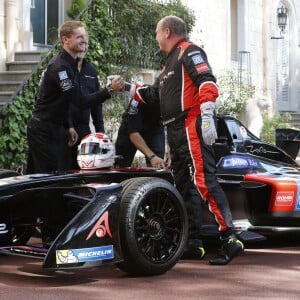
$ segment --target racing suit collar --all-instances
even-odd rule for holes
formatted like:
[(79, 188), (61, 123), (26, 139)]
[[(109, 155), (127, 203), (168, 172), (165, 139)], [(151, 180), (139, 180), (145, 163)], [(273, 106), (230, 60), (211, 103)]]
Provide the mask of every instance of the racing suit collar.
[(185, 41), (187, 41), (187, 38), (182, 38), (184, 39), (179, 40), (173, 47), (169, 52), (167, 55), (167, 57), (171, 55), (176, 48), (177, 48), (179, 44)]

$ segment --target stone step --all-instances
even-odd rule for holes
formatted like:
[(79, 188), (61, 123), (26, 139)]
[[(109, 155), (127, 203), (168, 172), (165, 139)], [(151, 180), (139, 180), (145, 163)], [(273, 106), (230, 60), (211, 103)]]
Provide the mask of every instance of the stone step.
[(0, 81), (0, 91), (3, 92), (12, 92), (16, 91), (19, 87), (21, 85), (22, 81)]
[(51, 49), (47, 47), (44, 49), (39, 49), (36, 51), (16, 51), (14, 57), (14, 61), (6, 63), (7, 71), (0, 72), (0, 109), (5, 105), (7, 101), (9, 101), (15, 92), (20, 86), (25, 79), (29, 76), (38, 64), (47, 53)]
[(0, 81), (14, 81), (19, 80), (23, 81), (29, 74), (30, 76), (31, 70), (23, 70), (21, 71), (8, 71), (0, 72)]
[(289, 123), (290, 127), (300, 130), (300, 122), (292, 122), (290, 121)]
[(15, 52), (15, 56), (14, 60), (15, 62), (20, 61), (41, 61), (42, 58), (45, 54), (45, 52), (33, 51), (22, 51), (18, 52), (19, 51)]
[[(291, 117), (291, 118), (288, 122), (291, 127), (298, 129), (300, 129), (300, 113), (288, 112), (287, 112)], [(281, 115), (282, 115), (286, 114), (282, 112)]]
[(0, 111), (2, 108), (6, 103), (7, 102), (9, 101), (12, 96), (14, 92), (12, 90), (11, 92), (7, 91), (0, 91)]
[(38, 65), (39, 61), (17, 61), (15, 62), (10, 62), (6, 64), (7, 67), (7, 71), (23, 71), (32, 70)]
[(289, 122), (290, 125), (298, 129), (300, 129), (300, 114), (292, 114), (292, 118)]

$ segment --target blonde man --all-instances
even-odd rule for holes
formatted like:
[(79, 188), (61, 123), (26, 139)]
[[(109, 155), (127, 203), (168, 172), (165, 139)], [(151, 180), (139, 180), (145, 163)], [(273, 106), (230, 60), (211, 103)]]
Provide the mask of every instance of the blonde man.
[(27, 169), (27, 173), (39, 173), (60, 171), (61, 167), (59, 159), (59, 154), (63, 140), (64, 130), (68, 131), (69, 146), (75, 145), (77, 141), (78, 136), (68, 117), (70, 102), (75, 101), (82, 104), (82, 109), (92, 106), (97, 102), (102, 103), (111, 96), (111, 92), (115, 91), (119, 91), (123, 89), (124, 83), (120, 76), (115, 76), (110, 86), (93, 93), (87, 94), (81, 90), (80, 83), (78, 80), (78, 58), (82, 57), (82, 53), (85, 52), (87, 45), (87, 33), (83, 23), (79, 21), (67, 21), (60, 27), (60, 36), (62, 48), (58, 55), (51, 59), (43, 73), (40, 84), (32, 117), (28, 123), (27, 134), (29, 149)]

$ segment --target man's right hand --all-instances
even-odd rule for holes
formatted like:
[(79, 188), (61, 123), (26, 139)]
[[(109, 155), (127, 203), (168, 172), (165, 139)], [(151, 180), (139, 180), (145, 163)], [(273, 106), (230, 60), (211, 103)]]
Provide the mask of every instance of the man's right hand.
[(167, 166), (164, 160), (161, 158), (155, 155), (150, 161), (152, 167), (159, 169), (166, 169), (167, 167)]
[(114, 77), (111, 82), (111, 87), (113, 90), (114, 91), (120, 91), (124, 90), (124, 88), (125, 82), (121, 76), (117, 75), (115, 76)]
[(110, 91), (117, 92), (122, 91), (124, 90), (125, 82), (121, 76), (119, 75), (111, 75), (107, 77), (107, 82), (106, 86)]
[(78, 138), (78, 135), (75, 129), (73, 128), (69, 128), (68, 131), (68, 146), (70, 147), (74, 146), (77, 142)]

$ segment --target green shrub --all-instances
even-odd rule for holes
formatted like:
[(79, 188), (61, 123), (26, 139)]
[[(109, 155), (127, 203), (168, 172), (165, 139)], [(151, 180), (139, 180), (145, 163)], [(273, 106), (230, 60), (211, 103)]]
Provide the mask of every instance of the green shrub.
[(218, 100), (218, 113), (223, 114), (228, 114), (237, 117), (245, 103), (248, 99), (251, 92), (250, 87), (242, 83), (240, 84), (238, 79), (231, 70), (224, 70), (216, 75), (220, 93)]
[(263, 126), (260, 137), (263, 140), (272, 144), (275, 144), (276, 135), (275, 134), (275, 130), (278, 128), (290, 128), (289, 122), (291, 119), (291, 115), (287, 113), (283, 114), (275, 114), (274, 116), (270, 117), (269, 117), (265, 115), (263, 117)]

